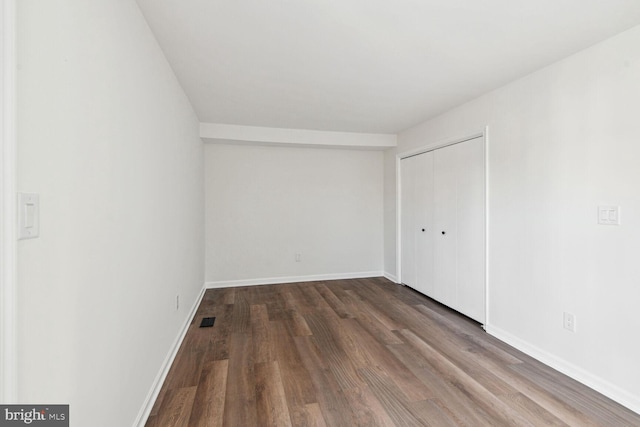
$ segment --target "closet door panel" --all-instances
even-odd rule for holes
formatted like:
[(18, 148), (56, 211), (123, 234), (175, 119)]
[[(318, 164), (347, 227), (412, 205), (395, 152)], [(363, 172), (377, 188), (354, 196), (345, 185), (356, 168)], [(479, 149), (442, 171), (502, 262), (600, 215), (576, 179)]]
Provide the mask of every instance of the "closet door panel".
[(411, 287), (415, 287), (417, 282), (416, 267), (416, 249), (415, 216), (416, 194), (415, 190), (416, 184), (416, 159), (413, 157), (401, 160), (401, 192), (400, 196), (401, 204), (401, 280), (403, 284)]
[(434, 171), (433, 168), (433, 152), (428, 152), (416, 156), (417, 169), (415, 185), (416, 199), (415, 209), (416, 215), (415, 219), (416, 245), (416, 285), (415, 289), (429, 296), (433, 296), (433, 261), (433, 184)]
[(458, 273), (457, 284), (456, 309), (466, 315), (482, 323), (485, 321), (485, 200), (484, 146), (482, 137), (456, 145), (458, 170), (457, 177), (457, 210), (456, 214), (458, 227), (457, 242), (457, 267)]
[(433, 297), (444, 304), (455, 308), (457, 273), (456, 241), (457, 237), (456, 209), (457, 201), (456, 187), (457, 183), (456, 146), (452, 145), (434, 151), (434, 224), (433, 237), (435, 242), (434, 247), (434, 288)]

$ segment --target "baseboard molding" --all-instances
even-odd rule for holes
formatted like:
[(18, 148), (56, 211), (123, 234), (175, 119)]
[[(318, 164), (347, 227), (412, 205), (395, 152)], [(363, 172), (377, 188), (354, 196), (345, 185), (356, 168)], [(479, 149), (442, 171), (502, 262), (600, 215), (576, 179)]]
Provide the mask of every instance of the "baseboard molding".
[(391, 281), (395, 283), (399, 283), (398, 279), (396, 276), (386, 272), (384, 272), (383, 275), (386, 278)]
[(211, 281), (205, 283), (206, 288), (211, 289), (233, 287), (262, 285), (286, 283), (308, 282), (330, 280), (354, 279), (361, 278), (380, 277), (385, 274), (381, 271), (370, 271), (368, 272), (345, 273), (333, 274), (296, 276), (277, 277), (239, 280), (223, 281)]
[(513, 335), (501, 329), (490, 325), (486, 325), (486, 329), (487, 333), (519, 350), (556, 370), (591, 388), (633, 411), (640, 414), (640, 398), (576, 366)]
[(199, 295), (195, 302), (191, 308), (178, 335), (174, 341), (156, 377), (133, 425), (135, 427), (144, 427), (162, 387), (179, 349), (186, 335), (187, 331), (205, 293), (206, 285), (203, 285)]

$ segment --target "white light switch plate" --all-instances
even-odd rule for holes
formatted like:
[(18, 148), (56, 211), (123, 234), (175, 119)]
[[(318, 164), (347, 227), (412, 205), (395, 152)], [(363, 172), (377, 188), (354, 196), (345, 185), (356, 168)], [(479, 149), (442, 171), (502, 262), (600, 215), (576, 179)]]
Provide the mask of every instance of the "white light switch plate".
[(34, 193), (18, 193), (18, 240), (35, 238), (39, 236), (39, 195)]
[(620, 225), (620, 206), (598, 206), (598, 224), (607, 225)]

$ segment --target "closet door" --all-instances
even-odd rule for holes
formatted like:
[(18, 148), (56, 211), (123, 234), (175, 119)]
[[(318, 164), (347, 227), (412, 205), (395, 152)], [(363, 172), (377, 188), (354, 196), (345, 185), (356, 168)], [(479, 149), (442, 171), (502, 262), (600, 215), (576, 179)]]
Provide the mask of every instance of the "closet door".
[(428, 152), (401, 160), (401, 220), (402, 260), (401, 271), (403, 283), (427, 295), (431, 295), (433, 291), (433, 176), (433, 152)]
[(401, 169), (400, 173), (401, 185), (401, 194), (400, 194), (401, 206), (401, 280), (403, 284), (415, 288), (417, 281), (416, 260), (417, 256), (416, 251), (416, 240), (417, 236), (415, 232), (417, 220), (416, 219), (416, 179), (417, 161), (415, 157), (412, 157), (401, 160)]
[(435, 209), (434, 221), (436, 236), (435, 252), (434, 256), (435, 264), (434, 280), (435, 280), (434, 298), (483, 324), (485, 320), (485, 280), (484, 199), (484, 153), (483, 138), (477, 138), (436, 150), (434, 159), (435, 179), (434, 199)]
[(458, 236), (457, 247), (457, 310), (466, 315), (480, 322), (485, 323), (485, 189), (484, 142), (482, 137), (459, 144), (458, 148), (457, 211)]
[(434, 230), (433, 234), (435, 242), (434, 263), (435, 267), (434, 276), (434, 289), (432, 297), (446, 305), (455, 308), (457, 279), (457, 217), (456, 213), (457, 207), (457, 147), (457, 143), (434, 151)]

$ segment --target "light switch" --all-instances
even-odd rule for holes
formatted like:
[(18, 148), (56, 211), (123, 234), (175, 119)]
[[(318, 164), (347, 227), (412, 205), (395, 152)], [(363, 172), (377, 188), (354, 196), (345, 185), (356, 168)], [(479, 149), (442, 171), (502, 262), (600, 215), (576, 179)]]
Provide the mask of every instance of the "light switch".
[(39, 195), (34, 193), (18, 193), (18, 239), (27, 239), (39, 237)]
[(35, 204), (31, 203), (27, 203), (25, 206), (25, 228), (29, 228), (31, 229), (33, 228), (35, 224), (36, 208)]
[(607, 225), (620, 225), (620, 206), (598, 206), (598, 224)]

